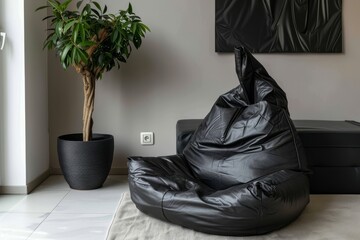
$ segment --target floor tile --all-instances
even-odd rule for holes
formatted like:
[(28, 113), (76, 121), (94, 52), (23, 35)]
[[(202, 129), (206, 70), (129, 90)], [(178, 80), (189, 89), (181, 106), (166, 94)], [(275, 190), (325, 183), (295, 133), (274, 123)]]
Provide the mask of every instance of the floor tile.
[(36, 230), (30, 237), (29, 240), (47, 239), (56, 240), (99, 240), (105, 239), (107, 231), (112, 219), (112, 214), (58, 214), (52, 213)]
[(41, 192), (34, 192), (28, 195), (23, 199), (16, 204), (10, 211), (10, 212), (33, 213), (48, 213), (52, 211), (69, 192), (70, 191), (43, 191), (45, 192), (39, 191)]
[(10, 211), (13, 207), (26, 197), (26, 195), (0, 195), (0, 212), (6, 212)]
[(64, 176), (62, 175), (52, 175), (47, 179), (38, 187), (35, 190), (36, 192), (41, 191), (68, 191), (71, 189), (65, 180)]
[(49, 214), (35, 213), (0, 213), (0, 239), (5, 240), (18, 240), (27, 239), (32, 233), (39, 225)]
[(110, 189), (99, 189), (95, 191), (91, 190), (89, 191), (85, 191), (71, 190), (63, 200), (59, 204), (52, 212), (57, 213), (107, 213), (111, 214), (115, 212), (117, 206), (120, 199), (122, 193), (125, 192), (125, 187), (117, 186), (119, 187), (113, 187)]
[(105, 183), (103, 187), (98, 189), (92, 190), (74, 190), (72, 189), (53, 211), (55, 213), (62, 213), (97, 214), (113, 214), (115, 211), (121, 196), (125, 192), (129, 190), (126, 176), (109, 176)]
[(43, 239), (69, 239), (74, 240), (89, 239), (100, 240), (104, 239), (116, 208), (123, 192), (128, 191), (128, 187), (127, 176), (112, 175), (108, 177), (102, 188), (88, 191), (71, 190), (62, 175), (56, 175), (50, 177), (29, 195), (0, 195), (0, 239), (5, 240), (22, 239), (26, 240)]

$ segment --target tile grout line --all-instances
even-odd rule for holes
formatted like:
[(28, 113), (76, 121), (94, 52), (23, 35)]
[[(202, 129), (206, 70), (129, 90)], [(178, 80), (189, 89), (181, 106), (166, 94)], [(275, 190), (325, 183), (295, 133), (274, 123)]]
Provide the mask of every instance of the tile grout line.
[(26, 239), (26, 240), (30, 239), (30, 238), (34, 233), (40, 226), (51, 214), (54, 210), (64, 199), (70, 192), (71, 191), (70, 189), (58, 203), (51, 211), (38, 225)]

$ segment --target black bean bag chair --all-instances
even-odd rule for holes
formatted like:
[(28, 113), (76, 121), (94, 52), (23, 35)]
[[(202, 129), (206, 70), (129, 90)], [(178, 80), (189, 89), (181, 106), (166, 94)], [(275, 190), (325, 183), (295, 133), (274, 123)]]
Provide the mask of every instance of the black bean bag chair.
[(202, 232), (221, 235), (252, 235), (263, 234), (281, 228), (297, 218), (309, 202), (309, 188), (306, 174), (307, 168), (303, 149), (289, 115), (285, 93), (268, 74), (262, 65), (244, 48), (235, 48), (236, 69), (240, 82), (239, 86), (220, 96), (185, 148), (183, 154), (163, 157), (130, 157), (128, 162), (129, 172), (129, 183), (132, 199), (139, 210), (153, 217)]

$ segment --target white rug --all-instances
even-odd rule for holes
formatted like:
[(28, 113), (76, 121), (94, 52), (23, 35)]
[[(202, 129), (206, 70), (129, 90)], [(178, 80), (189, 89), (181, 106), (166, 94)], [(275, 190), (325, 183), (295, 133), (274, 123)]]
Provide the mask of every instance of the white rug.
[(360, 239), (360, 195), (311, 195), (311, 201), (302, 214), (296, 221), (284, 228), (266, 235), (246, 237), (226, 237), (206, 234), (197, 232), (152, 218), (140, 212), (131, 200), (129, 193), (125, 193), (120, 202), (112, 223), (108, 231), (107, 240), (207, 240), (235, 240), (239, 239), (252, 240), (319, 240), (331, 239), (338, 240), (356, 240)]

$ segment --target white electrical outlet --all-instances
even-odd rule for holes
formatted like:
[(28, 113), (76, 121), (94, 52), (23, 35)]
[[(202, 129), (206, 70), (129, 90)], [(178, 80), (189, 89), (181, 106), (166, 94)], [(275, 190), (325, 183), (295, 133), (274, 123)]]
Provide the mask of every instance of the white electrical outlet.
[(141, 145), (153, 145), (154, 143), (154, 133), (152, 132), (141, 132), (140, 135), (140, 141)]

